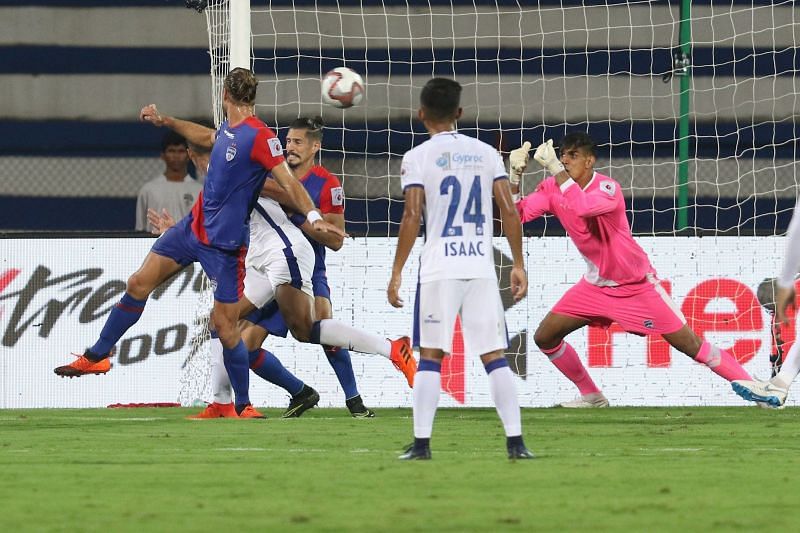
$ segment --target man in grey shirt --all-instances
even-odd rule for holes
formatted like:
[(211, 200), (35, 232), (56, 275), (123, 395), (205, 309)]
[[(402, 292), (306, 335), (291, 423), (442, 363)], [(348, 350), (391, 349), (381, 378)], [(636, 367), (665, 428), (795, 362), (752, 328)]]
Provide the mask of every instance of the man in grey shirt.
[(187, 174), (187, 166), (189, 160), (186, 141), (183, 137), (170, 130), (163, 138), (161, 148), (161, 158), (166, 165), (163, 174), (144, 184), (138, 193), (136, 212), (136, 230), (143, 231), (148, 231), (147, 212), (149, 208), (159, 213), (165, 210), (179, 220), (189, 213), (199, 194), (202, 189), (202, 184)]

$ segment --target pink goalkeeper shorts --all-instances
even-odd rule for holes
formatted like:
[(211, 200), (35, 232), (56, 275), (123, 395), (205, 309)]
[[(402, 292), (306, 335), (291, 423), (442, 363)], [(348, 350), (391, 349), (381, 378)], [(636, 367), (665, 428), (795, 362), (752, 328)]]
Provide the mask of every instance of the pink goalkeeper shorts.
[(567, 291), (552, 309), (553, 313), (589, 320), (591, 324), (607, 328), (615, 321), (626, 331), (642, 335), (667, 334), (676, 332), (686, 324), (686, 320), (682, 313), (660, 284), (659, 280), (653, 275), (649, 275), (646, 279), (639, 283), (613, 287), (603, 287), (594, 285), (583, 279)]

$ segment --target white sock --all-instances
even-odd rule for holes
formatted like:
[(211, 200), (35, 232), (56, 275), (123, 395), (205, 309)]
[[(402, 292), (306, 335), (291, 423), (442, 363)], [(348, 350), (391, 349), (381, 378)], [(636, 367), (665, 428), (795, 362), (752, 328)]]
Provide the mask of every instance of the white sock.
[(792, 346), (786, 358), (781, 367), (781, 369), (776, 378), (782, 382), (781, 384), (788, 388), (793, 382), (800, 371), (800, 339), (798, 339)]
[(499, 416), (503, 424), (507, 438), (521, 435), (521, 417), (519, 404), (516, 387), (513, 374), (508, 366), (493, 369), (488, 375), (491, 394)]
[(430, 438), (434, 419), (438, 405), (441, 385), (441, 373), (437, 371), (419, 371), (415, 374), (413, 392), (413, 408), (414, 434), (415, 438)]
[(211, 382), (214, 402), (222, 404), (227, 404), (232, 403), (232, 390), (227, 372), (224, 365), (223, 352), (223, 346), (221, 342), (218, 338), (211, 338), (210, 343), (211, 367)]
[(321, 344), (325, 345), (346, 347), (350, 350), (358, 352), (378, 354), (383, 356), (389, 358), (391, 353), (391, 342), (387, 339), (381, 337), (377, 335), (363, 331), (334, 319), (325, 319), (320, 321), (320, 338)]

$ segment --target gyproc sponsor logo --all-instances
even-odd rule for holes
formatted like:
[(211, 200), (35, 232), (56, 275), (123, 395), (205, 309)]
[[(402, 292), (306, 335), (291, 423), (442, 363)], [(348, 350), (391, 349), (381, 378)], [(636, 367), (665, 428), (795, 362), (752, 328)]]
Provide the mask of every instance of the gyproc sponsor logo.
[(448, 170), (462, 168), (472, 168), (479, 167), (483, 162), (483, 156), (476, 154), (464, 154), (456, 152), (443, 152), (436, 160), (436, 165), (443, 170)]

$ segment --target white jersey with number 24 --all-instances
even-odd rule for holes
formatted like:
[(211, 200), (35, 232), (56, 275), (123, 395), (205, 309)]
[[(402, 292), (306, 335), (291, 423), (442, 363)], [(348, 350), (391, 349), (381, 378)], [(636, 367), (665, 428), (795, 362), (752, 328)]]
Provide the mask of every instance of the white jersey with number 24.
[(425, 242), (421, 256), (420, 283), (445, 279), (463, 279), (496, 278), (492, 244), (493, 223), (492, 212), (492, 188), (495, 180), (508, 178), (501, 156), (493, 147), (477, 139), (452, 131), (439, 133), (406, 153), (402, 161), (401, 180), (404, 192), (408, 187), (423, 187), (425, 194)]

